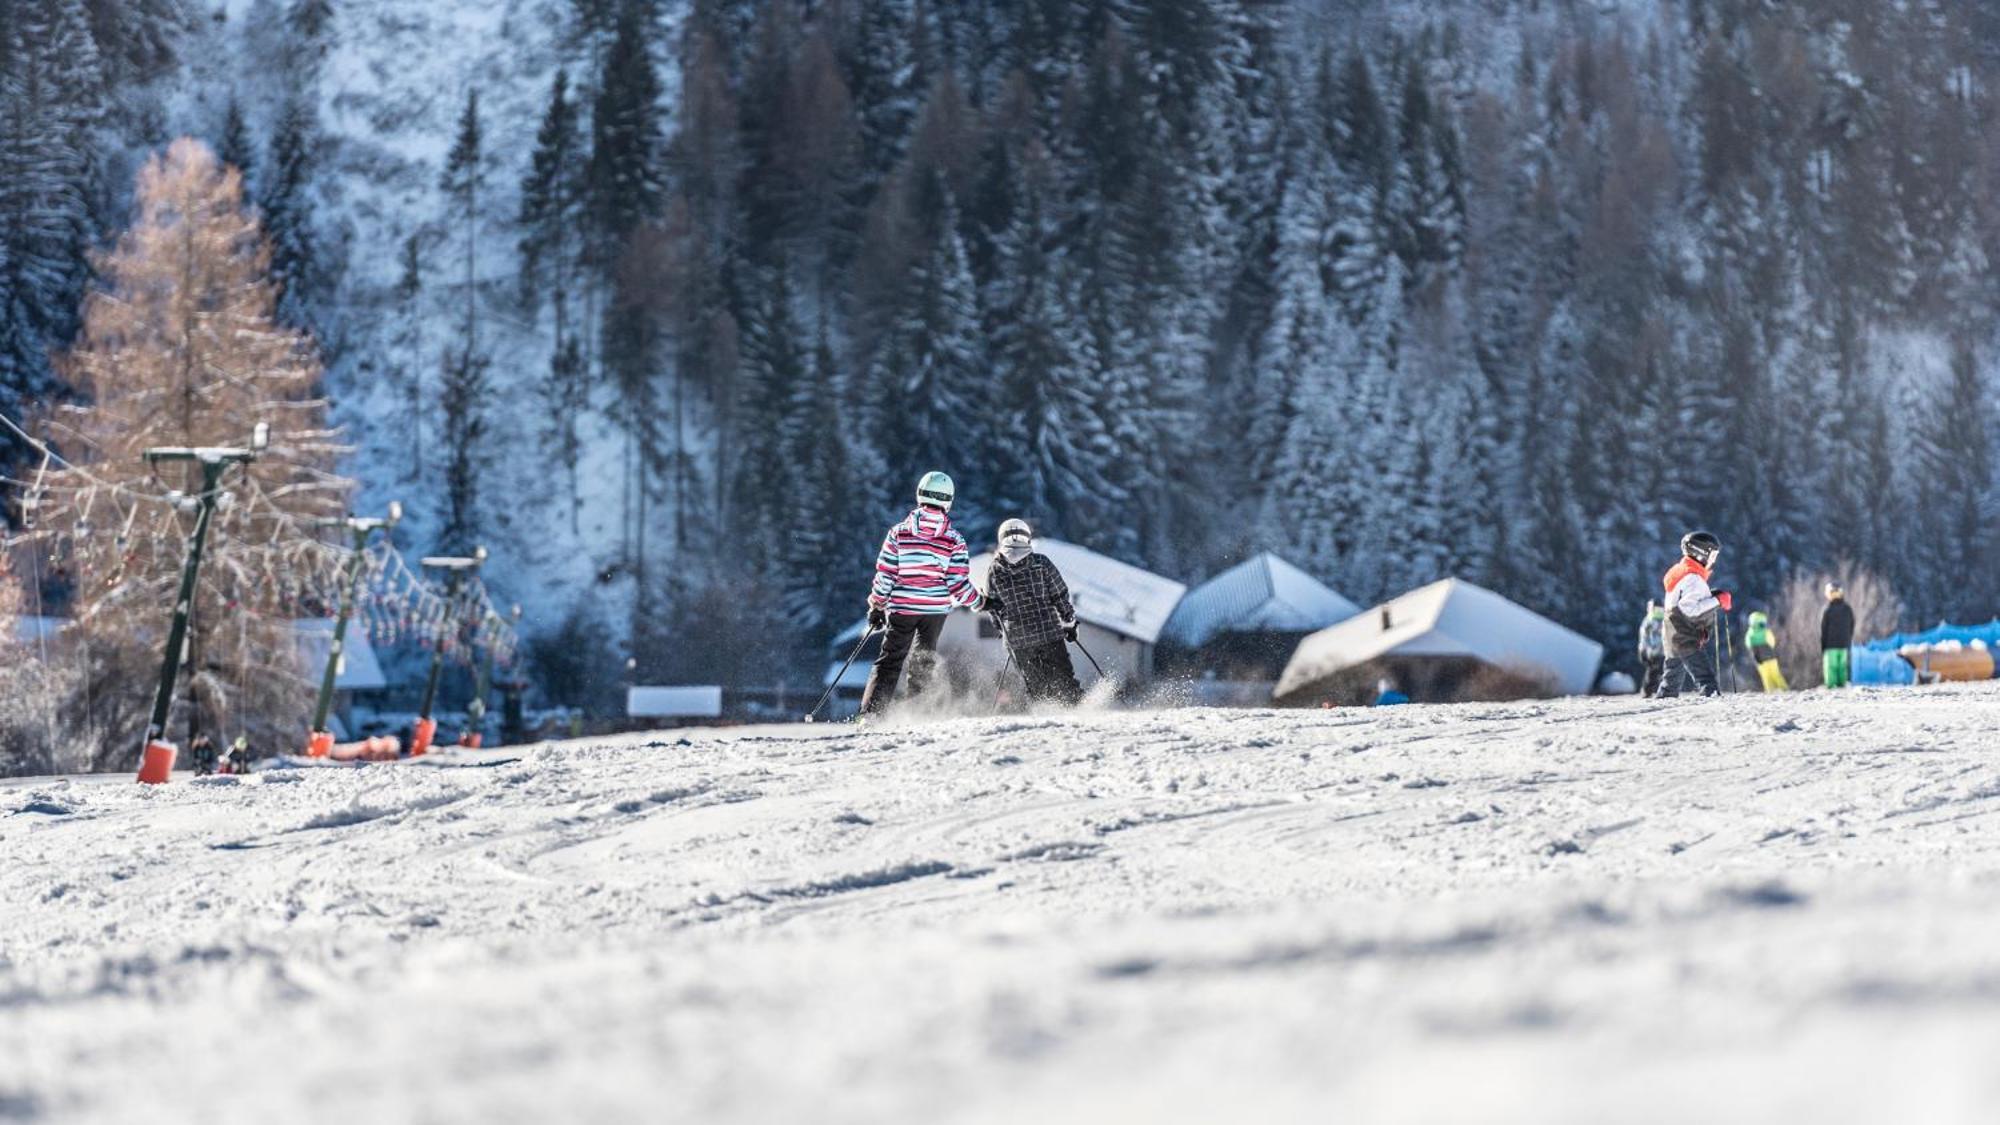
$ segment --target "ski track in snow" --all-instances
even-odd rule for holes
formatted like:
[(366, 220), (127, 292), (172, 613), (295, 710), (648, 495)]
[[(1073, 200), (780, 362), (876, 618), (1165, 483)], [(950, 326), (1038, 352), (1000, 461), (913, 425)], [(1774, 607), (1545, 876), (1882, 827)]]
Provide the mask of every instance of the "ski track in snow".
[(2000, 689), (1972, 687), (1661, 703), (1614, 700), (1322, 712), (1179, 711), (706, 731), (577, 742), (356, 769), (298, 769), (144, 789), (119, 776), (0, 784), (0, 1121), (106, 1121), (1387, 1121), (1990, 1120), (2000, 1085), (2000, 784)]

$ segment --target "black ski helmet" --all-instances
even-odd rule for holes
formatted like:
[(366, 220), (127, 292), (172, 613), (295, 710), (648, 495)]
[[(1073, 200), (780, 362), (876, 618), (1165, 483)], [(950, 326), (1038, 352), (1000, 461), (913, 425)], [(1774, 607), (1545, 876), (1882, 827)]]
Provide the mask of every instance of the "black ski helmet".
[(1712, 565), (1722, 546), (1717, 536), (1705, 530), (1695, 530), (1684, 535), (1680, 544), (1682, 554), (1705, 567)]

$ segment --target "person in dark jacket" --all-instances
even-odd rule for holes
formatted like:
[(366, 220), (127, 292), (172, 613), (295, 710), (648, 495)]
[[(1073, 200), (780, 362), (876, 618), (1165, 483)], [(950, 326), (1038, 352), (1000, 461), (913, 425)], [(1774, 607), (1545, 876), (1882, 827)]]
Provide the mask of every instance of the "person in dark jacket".
[(1664, 631), (1665, 664), (1657, 698), (1676, 698), (1689, 680), (1703, 697), (1720, 694), (1718, 666), (1708, 646), (1715, 632), (1718, 611), (1728, 611), (1732, 596), (1726, 591), (1712, 591), (1708, 583), (1722, 548), (1718, 538), (1705, 530), (1687, 533), (1681, 541), (1682, 559), (1664, 575), (1666, 621)]
[(999, 548), (987, 575), (986, 608), (1000, 626), (1013, 660), (1019, 665), (1030, 703), (1053, 701), (1073, 706), (1083, 697), (1066, 645), (1077, 638), (1077, 623), (1071, 594), (1058, 568), (1047, 556), (1033, 551), (1032, 530), (1024, 520), (1010, 519), (999, 528)]
[(1838, 583), (1828, 582), (1823, 590), (1827, 603), (1822, 614), (1820, 640), (1822, 651), (1824, 684), (1831, 689), (1849, 685), (1850, 653), (1855, 627), (1855, 617), (1851, 606), (1845, 601), (1843, 588)]
[(204, 732), (196, 734), (189, 744), (195, 773), (199, 776), (206, 776), (215, 773), (217, 765), (217, 752), (211, 738)]
[(1665, 657), (1664, 646), (1665, 612), (1656, 601), (1649, 600), (1646, 613), (1638, 630), (1637, 654), (1642, 668), (1641, 697), (1651, 697), (1656, 693), (1662, 680)]

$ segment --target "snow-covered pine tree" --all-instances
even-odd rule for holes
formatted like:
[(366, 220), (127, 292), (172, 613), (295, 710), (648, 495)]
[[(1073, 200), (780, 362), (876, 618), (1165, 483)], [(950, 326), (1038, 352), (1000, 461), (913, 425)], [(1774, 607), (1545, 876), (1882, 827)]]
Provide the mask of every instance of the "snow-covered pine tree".
[(730, 551), (778, 560), (788, 528), (788, 494), (800, 483), (789, 464), (786, 421), (801, 400), (799, 387), (811, 377), (810, 360), (796, 310), (790, 263), (780, 256), (759, 271), (754, 288), (758, 301), (743, 321), (742, 380), (727, 416), (740, 422), (727, 437), (732, 495), (724, 538), (734, 545)]
[(1923, 475), (1919, 485), (1924, 530), (1916, 542), (1928, 565), (1926, 590), (1903, 590), (1906, 595), (1929, 594), (1914, 604), (1924, 620), (1973, 621), (1991, 615), (2000, 587), (1993, 578), (1994, 518), (1999, 509), (1994, 468), (1994, 416), (1990, 382), (1974, 347), (1961, 340), (1953, 351), (1949, 380), (1934, 394), (1932, 411), (1919, 437)]
[(427, 414), (425, 383), (430, 364), (425, 345), (426, 304), (424, 300), (427, 240), (421, 231), (408, 235), (400, 245), (398, 279), (391, 291), (393, 330), (387, 344), (386, 365), (391, 373), (391, 384), (397, 389), (397, 407), (404, 416), (404, 441), (410, 458), (403, 479), (408, 482), (421, 481), (424, 474)]
[(483, 541), (482, 481), (491, 460), (484, 443), (488, 433), (487, 413), (493, 389), (488, 357), (462, 346), (448, 349), (442, 358), (438, 399), (438, 417), (443, 459), (444, 508), (437, 540), (442, 552), (468, 554)]
[[(12, 11), (0, 7), (0, 141), (0, 410), (19, 416), (29, 404), (43, 404), (54, 383), (48, 356), (67, 342), (77, 326), (76, 306), (89, 275), (87, 250), (96, 231), (91, 202), (97, 197), (97, 131), (104, 115), (104, 82), (99, 58), (80, 0), (14, 1)], [(22, 454), (11, 435), (0, 435), (0, 463)]]
[(560, 351), (568, 335), (568, 311), (583, 202), (585, 154), (579, 127), (577, 104), (571, 98), (568, 70), (557, 69), (526, 171), (521, 181), (519, 210), (517, 214), (520, 298), (526, 311), (538, 315), (545, 300), (553, 303), (555, 348)]
[(519, 291), (523, 306), (537, 315), (546, 300), (552, 311), (552, 335), (549, 367), (539, 387), (544, 423), (538, 428), (544, 449), (564, 470), (568, 483), (572, 529), (579, 529), (580, 501), (581, 416), (589, 407), (589, 371), (571, 310), (581, 266), (585, 158), (575, 102), (571, 99), (567, 70), (557, 70), (527, 171), (522, 180), (518, 215)]
[(854, 7), (855, 30), (846, 64), (847, 82), (860, 124), (863, 159), (877, 181), (900, 161), (917, 115), (921, 94), (928, 86), (930, 76), (920, 73), (915, 42), (917, 21), (914, 0), (860, 0)]
[(236, 168), (242, 173), (246, 186), (251, 182), (256, 166), (255, 147), (238, 96), (232, 91), (226, 104), (223, 118), (218, 129), (215, 148), (218, 157), (223, 163)]
[(1464, 201), (1462, 175), (1458, 162), (1455, 126), (1446, 103), (1434, 102), (1429, 87), (1428, 58), (1419, 53), (1404, 60), (1403, 86), (1397, 117), (1395, 163), (1390, 194), (1392, 243), (1412, 280), (1412, 289), (1427, 294), (1434, 284), (1455, 275), (1464, 247)]
[[(650, 45), (651, 13), (647, 0), (620, 0), (591, 119), (591, 150), (585, 178), (588, 261), (597, 285), (617, 290), (621, 264), (639, 260), (628, 257), (635, 234), (659, 218), (665, 197), (661, 88)], [(632, 317), (615, 291), (599, 312), (602, 363), (616, 399), (615, 412), (628, 437), (624, 471), (624, 533), (621, 537), (626, 565), (643, 567), (646, 502), (650, 486), (649, 454), (657, 454), (656, 444), (644, 436), (655, 423), (651, 408), (653, 365), (658, 353), (656, 316)], [(650, 304), (654, 298), (626, 286), (623, 296)], [(652, 596), (642, 579), (637, 590), (641, 599)]]
[[(121, 85), (150, 80), (168, 71), (176, 61), (177, 47), (190, 22), (189, 14), (179, 0), (83, 0), (90, 28), (108, 80)], [(40, 0), (18, 0), (29, 4)]]
[(623, 240), (643, 224), (659, 216), (665, 194), (662, 156), (661, 87), (651, 52), (646, 0), (620, 0), (612, 38), (591, 119), (591, 147), (586, 175), (586, 213), (593, 235), (593, 260), (600, 270), (609, 270), (621, 251)]
[(258, 202), (272, 247), (272, 273), (279, 290), (279, 317), (287, 324), (310, 332), (318, 322), (328, 287), (320, 261), (320, 241), (317, 234), (315, 176), (317, 159), (322, 143), (313, 91), (308, 87), (292, 89), (281, 108), (270, 143), (270, 158)]
[[(1318, 85), (1320, 113), (1339, 175), (1334, 227), (1329, 246), (1337, 291), (1350, 323), (1358, 325), (1372, 318), (1374, 300), (1387, 280), (1393, 253), (1389, 223), (1389, 191), (1394, 172), (1394, 144), (1367, 59), (1357, 54), (1342, 64), (1337, 82), (1324, 77)], [(1331, 62), (1322, 63), (1322, 75), (1331, 76)]]
[(1300, 137), (1290, 146), (1276, 224), (1277, 242), (1273, 255), (1272, 304), (1257, 358), (1254, 383), (1261, 400), (1240, 455), (1256, 464), (1253, 476), (1262, 480), (1261, 539), (1287, 548), (1295, 560), (1321, 574), (1334, 575), (1341, 553), (1331, 526), (1357, 517), (1344, 481), (1322, 479), (1331, 455), (1326, 444), (1338, 440), (1338, 415), (1346, 398), (1344, 353), (1352, 331), (1341, 316), (1338, 295), (1331, 287), (1330, 252), (1337, 177), (1329, 148), (1316, 137)]
[(293, 0), (285, 15), (288, 41), (287, 66), (296, 75), (309, 75), (315, 80), (332, 45), (336, 18), (334, 0)]
[(1081, 313), (1077, 272), (1068, 260), (1050, 251), (1060, 233), (1048, 193), (1049, 172), (1031, 155), (1021, 182), (1019, 204), (998, 245), (998, 273), (1005, 283), (997, 292), (990, 341), (992, 372), (984, 462), (995, 469), (997, 508), (1024, 516), (1042, 533), (1071, 534), (1091, 517), (1092, 499), (1110, 493), (1115, 470), (1107, 430), (1093, 390), (1101, 365)]
[[(870, 367), (866, 382), (874, 396), (872, 429), (894, 481), (913, 480), (921, 473), (938, 467), (967, 478), (978, 466), (967, 465), (967, 454), (977, 448), (973, 435), (990, 415), (981, 406), (988, 386), (979, 327), (977, 297), (959, 230), (957, 206), (940, 173), (934, 173), (934, 188), (943, 202), (930, 250), (911, 268)], [(983, 512), (983, 500), (969, 489), (969, 502), (954, 511), (970, 521)]]
[(854, 539), (851, 529), (866, 510), (855, 504), (847, 451), (848, 440), (839, 405), (839, 371), (831, 343), (823, 328), (812, 350), (810, 367), (792, 388), (783, 421), (784, 460), (789, 469), (789, 484), (777, 504), (787, 533), (780, 538), (786, 615), (810, 637), (822, 638), (846, 625), (845, 615), (852, 612), (853, 588), (826, 581), (827, 576), (843, 573), (855, 560), (845, 557)]
[(474, 86), (468, 90), (464, 107), (459, 118), (454, 143), (448, 154), (439, 181), (439, 190), (445, 194), (450, 224), (456, 228), (463, 245), (464, 263), (463, 291), (464, 313), (462, 324), (463, 349), (468, 355), (478, 351), (478, 268), (477, 261), (481, 221), (482, 191), (485, 184), (484, 132), (479, 113), (479, 90)]

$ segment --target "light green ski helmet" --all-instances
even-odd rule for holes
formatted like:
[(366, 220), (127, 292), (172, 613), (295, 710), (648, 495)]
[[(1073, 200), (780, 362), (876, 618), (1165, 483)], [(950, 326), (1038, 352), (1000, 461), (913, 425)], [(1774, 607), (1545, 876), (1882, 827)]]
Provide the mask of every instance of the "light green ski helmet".
[(1762, 611), (1754, 611), (1748, 615), (1748, 624), (1752, 629), (1764, 627), (1768, 625), (1768, 617), (1766, 613)]
[(930, 471), (921, 478), (917, 488), (917, 499), (919, 504), (936, 507), (947, 511), (951, 508), (955, 495), (955, 486), (951, 477), (942, 471)]

